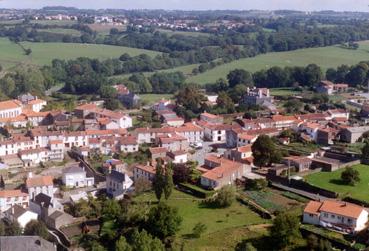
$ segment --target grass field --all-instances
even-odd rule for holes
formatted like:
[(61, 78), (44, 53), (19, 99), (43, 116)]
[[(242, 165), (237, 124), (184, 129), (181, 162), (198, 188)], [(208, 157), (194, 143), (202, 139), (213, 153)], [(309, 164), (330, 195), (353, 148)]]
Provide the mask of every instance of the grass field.
[(292, 88), (274, 88), (270, 89), (270, 94), (274, 96), (291, 96), (298, 95), (302, 93), (303, 92), (295, 90)]
[(365, 165), (359, 165), (352, 167), (359, 171), (361, 181), (354, 186), (350, 186), (342, 184), (341, 177), (341, 173), (345, 170), (343, 169), (333, 172), (324, 172), (312, 174), (305, 177), (310, 184), (318, 186), (328, 190), (338, 192), (340, 195), (340, 197), (350, 196), (357, 199), (364, 200), (369, 202), (369, 166)]
[(351, 50), (340, 48), (339, 46), (335, 46), (316, 48), (303, 49), (294, 51), (270, 53), (257, 56), (253, 58), (247, 58), (234, 61), (230, 63), (219, 66), (202, 74), (197, 75), (189, 78), (187, 81), (202, 84), (214, 82), (220, 78), (225, 78), (230, 71), (237, 68), (241, 68), (253, 72), (263, 69), (267, 69), (273, 66), (305, 66), (311, 63), (316, 63), (324, 69), (331, 67), (336, 67), (342, 64), (352, 65), (365, 60), (369, 60), (369, 41), (364, 41), (359, 43), (361, 47), (357, 50)]
[(209, 33), (201, 32), (197, 32), (181, 31), (175, 31), (164, 29), (155, 29), (158, 31), (163, 33), (167, 33), (169, 35), (182, 35), (195, 37), (200, 36), (210, 36), (210, 34)]
[(169, 94), (141, 94), (139, 95), (141, 99), (145, 104), (150, 105), (151, 105), (161, 100), (162, 99), (169, 99), (173, 98), (173, 95)]
[[(214, 249), (203, 249), (206, 247), (215, 245), (213, 233), (228, 232), (227, 229), (232, 229), (238, 232), (237, 228), (243, 228), (252, 225), (265, 223), (266, 221), (261, 218), (255, 213), (245, 206), (237, 202), (234, 202), (231, 207), (223, 209), (201, 207), (200, 203), (201, 199), (194, 197), (176, 190), (175, 189), (167, 203), (172, 206), (178, 208), (179, 213), (183, 219), (178, 236), (182, 239), (180, 242), (184, 242), (187, 247), (192, 247), (192, 250), (222, 250), (223, 246), (223, 242), (220, 242), (216, 245), (222, 245)], [(188, 237), (192, 232), (193, 227), (199, 222), (203, 223), (208, 227), (203, 238), (195, 240)], [(155, 202), (156, 199), (153, 193), (146, 193), (136, 198), (136, 200), (148, 202)], [(235, 245), (234, 241), (227, 245)], [(242, 237), (238, 235), (238, 239)]]
[(80, 36), (81, 34), (81, 32), (77, 30), (73, 29), (56, 28), (52, 28), (54, 29), (39, 29), (38, 32), (47, 32), (51, 33), (62, 34), (76, 36)]
[(24, 47), (32, 49), (32, 55), (26, 56), (21, 48), (17, 45), (4, 38), (0, 38), (0, 63), (5, 69), (20, 63), (36, 65), (45, 65), (50, 64), (52, 60), (56, 58), (63, 59), (71, 59), (79, 57), (100, 58), (98, 59), (116, 58), (125, 53), (127, 53), (133, 56), (141, 54), (147, 54), (150, 56), (154, 56), (158, 54), (158, 52), (125, 47), (104, 45), (88, 44), (62, 43), (39, 43), (23, 42)]

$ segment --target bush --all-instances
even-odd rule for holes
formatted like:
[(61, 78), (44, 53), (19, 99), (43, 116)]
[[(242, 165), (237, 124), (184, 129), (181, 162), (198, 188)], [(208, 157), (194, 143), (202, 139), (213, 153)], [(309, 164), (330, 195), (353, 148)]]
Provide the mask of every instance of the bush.
[(264, 179), (258, 179), (250, 180), (252, 179), (248, 180), (247, 179), (246, 185), (246, 189), (248, 190), (252, 190), (257, 191), (264, 190), (268, 185), (267, 181)]
[(355, 186), (355, 183), (360, 181), (359, 172), (351, 167), (347, 167), (341, 174), (341, 178), (343, 182), (347, 185)]
[(205, 200), (203, 202), (209, 206), (217, 207), (222, 208), (230, 207), (235, 200), (236, 198), (236, 191), (234, 187), (230, 185), (228, 185), (223, 187), (216, 193), (217, 194), (213, 197)]
[(193, 236), (196, 238), (200, 238), (201, 235), (205, 232), (207, 228), (206, 225), (200, 222), (196, 224), (193, 229)]

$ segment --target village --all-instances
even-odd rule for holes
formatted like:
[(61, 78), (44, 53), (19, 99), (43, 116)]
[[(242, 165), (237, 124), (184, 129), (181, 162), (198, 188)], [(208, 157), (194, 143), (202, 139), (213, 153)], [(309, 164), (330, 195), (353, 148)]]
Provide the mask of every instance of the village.
[[(114, 111), (102, 108), (100, 101), (79, 104), (70, 112), (59, 110), (45, 111), (47, 101), (27, 93), (15, 99), (0, 102), (0, 121), (2, 138), (0, 144), (1, 174), (0, 209), (1, 217), (8, 222), (18, 222), (23, 229), (31, 220), (41, 220), (46, 224), (52, 234), (63, 239), (62, 245), (69, 246), (70, 242), (63, 231), (70, 226), (81, 223), (81, 219), (73, 216), (65, 209), (76, 203), (102, 193), (116, 200), (124, 199), (139, 190), (149, 190), (156, 177), (158, 166), (172, 168), (175, 188), (185, 193), (205, 195), (231, 185), (246, 187), (265, 181), (272, 188), (303, 198), (304, 204), (301, 220), (303, 224), (313, 225), (345, 235), (354, 235), (368, 228), (368, 197), (352, 190), (344, 196), (337, 190), (329, 191), (329, 184), (321, 186), (323, 179), (315, 184), (313, 177), (319, 174), (340, 172), (351, 169), (354, 165), (366, 170), (369, 156), (353, 149), (356, 144), (363, 144), (368, 136), (369, 127), (364, 125), (369, 113), (365, 93), (351, 94), (348, 85), (323, 81), (317, 85), (315, 92), (325, 96), (342, 95), (347, 108), (339, 108), (307, 113), (286, 114), (279, 104), (280, 99), (271, 95), (271, 91), (266, 88), (249, 88), (239, 102), (263, 107), (263, 113), (255, 118), (246, 118), (237, 114), (223, 116), (204, 112), (196, 119), (187, 121), (175, 113), (176, 103), (171, 100), (162, 99), (150, 107), (141, 108), (151, 111), (160, 123), (160, 127), (135, 127), (133, 122), (136, 118), (130, 116), (130, 110)], [(114, 86), (118, 93), (118, 99), (127, 107), (137, 107), (140, 98), (122, 84)], [(250, 195), (248, 199), (273, 217), (272, 213)], [(208, 104), (216, 103), (217, 96), (208, 95)], [(275, 159), (272, 150), (279, 153)], [(353, 112), (356, 120), (351, 119)]]

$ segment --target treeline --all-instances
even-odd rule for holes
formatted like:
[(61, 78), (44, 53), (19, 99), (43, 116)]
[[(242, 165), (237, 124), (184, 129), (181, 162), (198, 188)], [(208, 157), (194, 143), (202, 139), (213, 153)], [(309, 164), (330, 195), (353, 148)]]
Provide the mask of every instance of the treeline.
[(338, 66), (337, 68), (329, 68), (325, 73), (317, 64), (311, 64), (305, 67), (277, 67), (279, 66), (272, 67), (267, 70), (261, 70), (254, 73), (251, 73), (243, 69), (237, 69), (230, 71), (227, 76), (227, 80), (221, 79), (214, 83), (206, 85), (206, 89), (211, 92), (219, 92), (242, 85), (251, 87), (251, 86), (271, 88), (290, 87), (300, 86), (305, 87), (313, 87), (322, 80), (326, 79), (336, 83), (347, 83), (349, 86), (354, 87), (365, 85), (369, 79), (369, 61), (367, 62), (360, 62), (359, 64), (351, 66), (345, 65)]

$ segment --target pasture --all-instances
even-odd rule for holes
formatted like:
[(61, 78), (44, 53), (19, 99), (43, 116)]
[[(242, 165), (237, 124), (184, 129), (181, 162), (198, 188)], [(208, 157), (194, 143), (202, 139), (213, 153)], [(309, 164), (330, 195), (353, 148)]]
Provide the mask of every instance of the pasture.
[(283, 52), (276, 52), (264, 54), (251, 58), (246, 58), (238, 60), (222, 65), (203, 73), (188, 78), (187, 82), (193, 82), (201, 84), (211, 83), (220, 78), (226, 78), (227, 74), (232, 70), (238, 68), (244, 69), (253, 72), (263, 69), (267, 69), (274, 66), (278, 66), (282, 67), (287, 66), (305, 66), (309, 64), (314, 63), (320, 66), (325, 70), (330, 67), (336, 67), (343, 64), (353, 65), (361, 61), (369, 61), (369, 41), (362, 41), (358, 50), (345, 49), (338, 46), (334, 46), (315, 48), (302, 49), (293, 51)]
[(132, 56), (136, 56), (140, 54), (146, 54), (153, 57), (158, 54), (158, 52), (140, 49), (116, 46), (89, 44), (65, 43), (42, 43), (22, 42), (22, 44), (25, 48), (29, 48), (33, 51), (29, 56), (25, 55), (21, 47), (5, 38), (0, 38), (0, 64), (6, 69), (18, 64), (39, 65), (49, 65), (55, 58), (68, 60), (80, 57), (85, 57), (102, 59), (117, 58), (126, 52)]
[(360, 173), (360, 181), (354, 186), (347, 185), (343, 184), (341, 178), (341, 173), (346, 169), (342, 169), (332, 172), (322, 172), (309, 175), (305, 177), (308, 182), (313, 185), (332, 191), (339, 193), (340, 197), (350, 196), (353, 198), (369, 202), (369, 165), (357, 165), (353, 167)]

